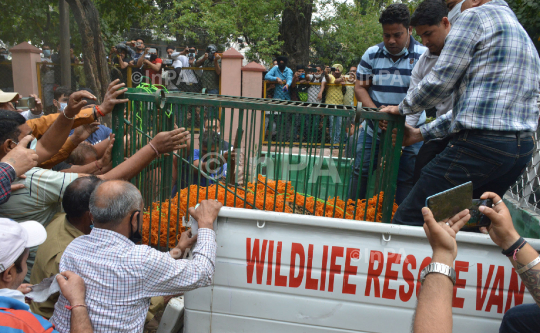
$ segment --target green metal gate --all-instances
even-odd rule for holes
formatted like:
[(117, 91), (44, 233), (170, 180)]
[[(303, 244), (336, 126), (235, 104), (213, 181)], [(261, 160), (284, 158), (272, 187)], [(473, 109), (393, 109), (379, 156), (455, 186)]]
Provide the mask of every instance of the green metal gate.
[[(358, 209), (366, 201), (346, 200), (350, 197), (376, 198), (374, 219), (382, 213), (382, 222), (391, 222), (404, 123), (403, 117), (380, 113), (374, 109), (267, 99), (185, 93), (146, 92), (130, 88), (126, 94), (129, 104), (117, 106), (113, 113), (113, 130), (116, 136), (113, 152), (113, 165), (118, 165), (146, 144), (160, 131), (170, 131), (177, 125), (190, 131), (190, 148), (157, 158), (131, 181), (140, 189), (148, 209), (145, 213), (146, 233), (151, 233), (144, 241), (165, 249), (172, 246), (182, 229), (182, 218), (186, 217), (186, 209), (205, 199), (218, 199), (230, 206), (251, 209), (259, 209), (367, 220), (369, 210), (365, 208), (361, 216)], [(373, 131), (373, 142), (380, 141), (378, 157), (373, 148), (369, 157), (368, 186), (365, 193), (349, 193), (355, 162), (358, 176), (362, 177), (361, 163), (364, 159), (365, 136), (358, 141), (362, 120), (371, 121), (376, 129), (380, 121), (388, 121), (387, 131)], [(326, 129), (331, 116), (342, 119), (340, 142), (328, 146), (324, 136), (315, 135), (321, 122)], [(264, 144), (265, 120), (278, 125), (278, 135)], [(396, 148), (392, 144), (392, 129), (397, 129)], [(382, 206), (377, 204), (383, 191)], [(201, 164), (215, 168), (203, 170)], [(214, 153), (202, 154), (213, 149)], [(201, 140), (204, 135), (208, 141)]]

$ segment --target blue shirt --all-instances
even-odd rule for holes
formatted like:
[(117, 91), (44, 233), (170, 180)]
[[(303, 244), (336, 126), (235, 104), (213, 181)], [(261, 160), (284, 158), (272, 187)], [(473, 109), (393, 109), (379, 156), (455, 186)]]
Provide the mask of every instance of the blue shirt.
[(265, 76), (265, 80), (275, 81), (279, 78), (285, 81), (289, 88), (287, 91), (283, 91), (283, 88), (285, 85), (276, 84), (275, 88), (274, 97), (276, 99), (290, 100), (290, 87), (292, 83), (293, 76), (293, 72), (290, 68), (286, 67), (282, 73), (279, 69), (278, 66), (274, 66)]
[[(110, 135), (112, 132), (112, 130), (106, 126), (102, 125), (99, 125), (97, 130), (88, 137), (85, 141), (89, 142), (92, 145), (99, 143), (104, 140), (108, 139)], [(71, 130), (70, 135), (69, 133), (70, 137), (73, 134), (74, 130)]]
[[(209, 175), (215, 179), (219, 179), (227, 176), (227, 163), (224, 163), (216, 172)], [(207, 186), (216, 183), (212, 180), (208, 179), (202, 175), (202, 173), (201, 172), (200, 186)], [(200, 153), (199, 149), (194, 149), (193, 160), (194, 161), (201, 159), (199, 155)], [(193, 180), (196, 184), (198, 181), (198, 175), (194, 176)], [(203, 161), (207, 160), (207, 158), (204, 158)], [(205, 171), (201, 169), (201, 171), (203, 171), (204, 172)]]
[[(427, 48), (422, 45), (411, 36), (407, 51), (398, 60), (394, 62), (391, 55), (384, 48), (384, 42), (371, 47), (365, 52), (357, 68), (357, 79), (361, 81), (367, 81), (372, 80), (371, 85), (368, 92), (374, 104), (378, 107), (385, 105), (399, 105), (406, 96), (410, 85), (413, 68)], [(422, 125), (425, 120), (425, 114), (407, 118), (407, 123), (412, 126)], [(372, 124), (366, 131), (371, 135), (371, 130)]]
[(50, 322), (41, 316), (31, 313), (28, 305), (14, 298), (4, 296), (0, 296), (0, 332), (43, 332), (58, 333)]
[(540, 62), (539, 55), (531, 40), (506, 2), (502, 0), (493, 0), (479, 7), (468, 9), (461, 14), (446, 38), (445, 45), (436, 64), (428, 75), (407, 96), (400, 107), (402, 114), (420, 111), (434, 106), (453, 93), (454, 99), (452, 112), (420, 128), (425, 141), (469, 129), (497, 131), (537, 131), (539, 112), (537, 105), (537, 97), (540, 90)]

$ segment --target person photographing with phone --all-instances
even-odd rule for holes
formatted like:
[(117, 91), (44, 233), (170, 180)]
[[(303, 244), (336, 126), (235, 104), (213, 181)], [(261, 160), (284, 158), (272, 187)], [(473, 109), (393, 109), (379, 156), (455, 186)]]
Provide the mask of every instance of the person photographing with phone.
[(143, 63), (145, 66), (145, 75), (149, 78), (151, 83), (155, 85), (159, 84), (160, 85), (162, 84), (161, 75), (162, 63), (163, 63), (162, 59), (158, 57), (157, 50), (154, 48), (147, 48), (144, 53)]
[(195, 67), (212, 68), (216, 70), (204, 70), (201, 78), (202, 82), (202, 88), (206, 90), (204, 91), (209, 94), (219, 94), (219, 83), (221, 72), (221, 56), (217, 52), (217, 47), (213, 44), (209, 44), (204, 55), (195, 62)]
[[(453, 324), (452, 311), (453, 286), (455, 282), (455, 272), (453, 267), (458, 251), (456, 235), (467, 222), (471, 216), (467, 208), (450, 219), (437, 222), (429, 208), (423, 207), (421, 213), (423, 215), (425, 232), (433, 251), (431, 264), (422, 271), (421, 276), (422, 287), (419, 296), (412, 330), (416, 333), (451, 333)], [(507, 311), (503, 319), (498, 333), (531, 333), (540, 331), (540, 257), (537, 251), (522, 238), (515, 229), (508, 209), (499, 195), (492, 192), (486, 192), (479, 198), (483, 200), (490, 200), (494, 203), (492, 208), (480, 205), (479, 209), (492, 223), (486, 228), (482, 228), (483, 232), (488, 234), (494, 243), (502, 249), (501, 254), (507, 256), (510, 261), (536, 303), (519, 305)]]

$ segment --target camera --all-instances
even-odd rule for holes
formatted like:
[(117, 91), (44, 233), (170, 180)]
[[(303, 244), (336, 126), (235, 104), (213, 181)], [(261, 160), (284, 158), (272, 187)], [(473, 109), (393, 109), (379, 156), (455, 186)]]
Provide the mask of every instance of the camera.
[(306, 77), (305, 73), (303, 73), (299, 75), (300, 80), (301, 79), (305, 79)]
[(329, 68), (331, 69), (331, 72), (335, 72), (336, 70), (336, 68), (334, 67)]
[(135, 46), (139, 47), (140, 46), (143, 44), (140, 42), (135, 42)]
[(18, 101), (16, 109), (23, 110), (27, 110), (35, 108), (35, 98), (33, 97), (26, 97), (18, 100)]

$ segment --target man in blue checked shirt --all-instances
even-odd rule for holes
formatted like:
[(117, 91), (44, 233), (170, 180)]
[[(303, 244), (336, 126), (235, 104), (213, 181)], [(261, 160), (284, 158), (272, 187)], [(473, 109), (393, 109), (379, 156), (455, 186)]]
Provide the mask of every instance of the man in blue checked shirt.
[(540, 85), (540, 61), (538, 53), (529, 37), (506, 2), (502, 0), (466, 0), (461, 5), (459, 17), (453, 17), (454, 24), (446, 39), (444, 47), (434, 68), (414, 89), (410, 90), (398, 108), (386, 108), (381, 111), (405, 115), (415, 113), (434, 106), (453, 93), (454, 97), (453, 111), (418, 129), (406, 125), (404, 145), (447, 136), (452, 136), (449, 144), (444, 151), (423, 168), (420, 178), (409, 195), (398, 208), (392, 223), (415, 225), (423, 225), (421, 209), (427, 197), (469, 181), (473, 182), (475, 199), (488, 190), (502, 196), (516, 180), (530, 161), (534, 147), (533, 132), (537, 129), (539, 113), (536, 103)]
[[(365, 52), (357, 69), (357, 80), (355, 86), (355, 94), (358, 101), (365, 107), (377, 108), (386, 105), (398, 105), (405, 97), (410, 84), (412, 71), (419, 58), (427, 49), (415, 40), (412, 36), (412, 27), (410, 27), (410, 13), (406, 4), (392, 4), (382, 12), (379, 21), (382, 25), (383, 35), (383, 42), (370, 48)], [(379, 141), (373, 142), (374, 122), (368, 121), (359, 134), (356, 152), (356, 156), (350, 188), (349, 199), (365, 198), (367, 188), (368, 176), (374, 170), (368, 170), (370, 165), (371, 149), (375, 149), (376, 156), (378, 155)], [(422, 142), (404, 148), (401, 156), (396, 191), (396, 203), (400, 204), (412, 189), (415, 161)], [(425, 122), (425, 113), (408, 116), (406, 120), (410, 126), (419, 126)], [(377, 129), (379, 137), (382, 129)], [(373, 168), (377, 168), (375, 162)]]
[[(276, 58), (278, 65), (269, 70), (265, 76), (265, 80), (276, 81), (274, 96), (275, 99), (290, 100), (290, 88), (293, 78), (293, 71), (287, 67), (288, 58), (284, 56), (280, 56)], [(273, 113), (273, 120), (276, 125), (277, 133), (284, 134), (290, 136), (290, 125), (292, 120), (290, 113), (287, 118), (282, 119), (283, 114), (279, 113)], [(268, 125), (271, 117), (270, 111), (265, 113), (265, 130), (271, 133), (273, 132), (273, 124)], [(268, 135), (269, 139), (272, 135)], [(279, 128), (283, 126), (286, 128)]]

